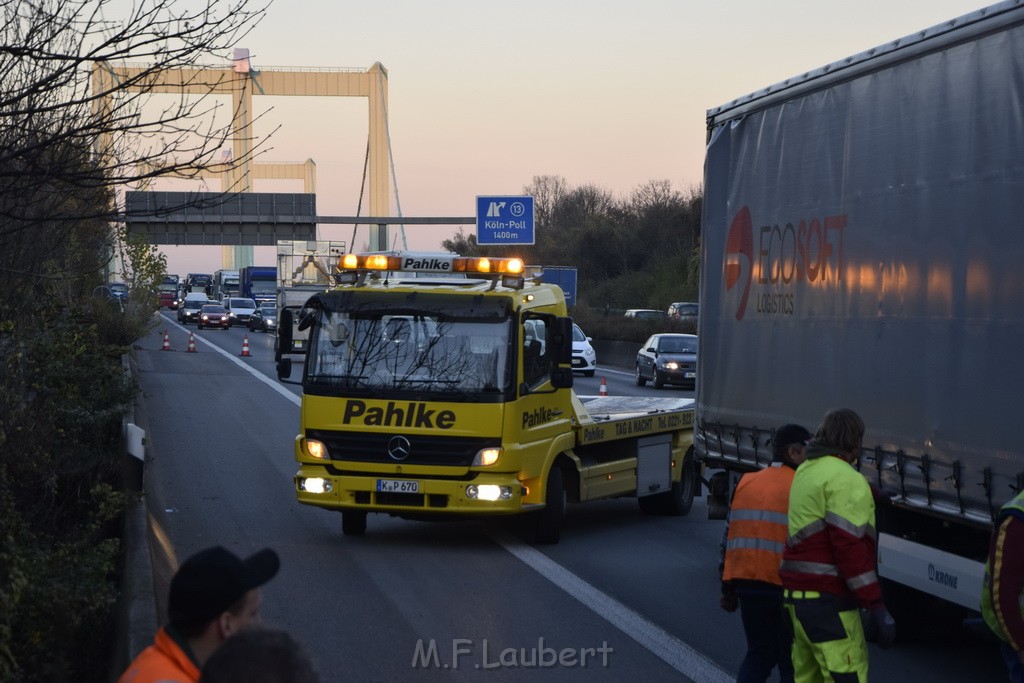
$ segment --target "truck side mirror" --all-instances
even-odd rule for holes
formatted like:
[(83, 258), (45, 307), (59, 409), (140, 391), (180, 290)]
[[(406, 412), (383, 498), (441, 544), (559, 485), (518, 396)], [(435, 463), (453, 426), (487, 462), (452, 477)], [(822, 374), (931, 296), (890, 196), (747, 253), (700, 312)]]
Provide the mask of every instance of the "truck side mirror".
[(555, 367), (551, 373), (551, 384), (554, 389), (559, 389), (572, 388), (574, 380), (573, 372), (571, 368)]
[(572, 360), (572, 319), (568, 317), (557, 317), (547, 329), (546, 345), (549, 355), (558, 366), (566, 365), (571, 366)]

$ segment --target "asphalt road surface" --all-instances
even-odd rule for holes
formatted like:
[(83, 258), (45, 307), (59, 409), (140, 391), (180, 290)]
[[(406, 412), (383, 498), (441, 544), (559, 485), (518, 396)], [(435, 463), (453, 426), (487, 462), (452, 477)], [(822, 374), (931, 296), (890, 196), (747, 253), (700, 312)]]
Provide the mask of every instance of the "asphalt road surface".
[[(738, 615), (719, 610), (717, 564), (723, 521), (708, 521), (702, 498), (685, 517), (651, 517), (641, 514), (633, 498), (570, 506), (560, 544), (533, 547), (517, 522), (415, 522), (371, 514), (365, 537), (343, 537), (339, 514), (295, 503), (293, 441), (298, 429), (300, 391), (275, 379), (272, 336), (238, 328), (225, 331), (182, 328), (167, 314), (155, 331), (136, 345), (147, 440), (146, 492), (154, 526), (157, 552), (180, 560), (202, 548), (219, 543), (243, 555), (269, 545), (281, 554), (282, 572), (264, 589), (264, 621), (290, 631), (307, 645), (325, 681), (578, 680), (733, 681), (746, 647)], [(995, 644), (953, 629), (935, 639), (901, 644), (887, 652), (871, 646), (872, 681), (1002, 681), (1005, 677)], [(600, 368), (594, 378), (577, 377), (577, 392), (596, 395), (603, 376), (610, 394), (694, 396), (689, 390), (637, 388), (629, 369)], [(157, 562), (159, 603), (171, 570)], [(186, 352), (189, 332), (195, 333), (196, 353)], [(164, 329), (168, 332), (172, 351), (161, 351)], [(240, 356), (246, 334), (250, 356)]]

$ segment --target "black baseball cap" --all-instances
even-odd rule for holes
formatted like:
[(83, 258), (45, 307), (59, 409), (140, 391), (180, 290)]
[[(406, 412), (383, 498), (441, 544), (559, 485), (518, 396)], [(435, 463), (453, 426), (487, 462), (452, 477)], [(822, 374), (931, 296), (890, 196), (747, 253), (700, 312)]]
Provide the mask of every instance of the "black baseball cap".
[(228, 609), (249, 591), (263, 585), (275, 576), (280, 566), (279, 555), (273, 550), (266, 547), (243, 560), (220, 545), (201, 551), (190, 557), (180, 566), (171, 580), (168, 603), (168, 616), (171, 623), (179, 627), (199, 626), (208, 622)]
[(795, 444), (804, 444), (813, 437), (806, 428), (796, 424), (786, 424), (776, 430), (775, 434), (772, 441), (773, 445), (773, 456), (776, 461), (781, 462), (788, 446)]

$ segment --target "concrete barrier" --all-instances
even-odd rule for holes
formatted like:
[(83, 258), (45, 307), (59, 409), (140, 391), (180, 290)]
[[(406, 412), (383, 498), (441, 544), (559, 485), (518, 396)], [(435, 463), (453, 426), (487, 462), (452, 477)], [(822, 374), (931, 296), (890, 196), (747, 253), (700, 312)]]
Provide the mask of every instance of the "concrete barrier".
[(598, 367), (607, 366), (631, 370), (635, 368), (637, 353), (642, 344), (635, 342), (593, 340), (591, 343), (597, 355)]
[[(145, 413), (139, 407), (140, 396), (136, 396), (135, 406), (122, 418), (121, 458), (124, 464), (123, 473), (126, 494), (130, 499), (126, 510), (122, 538), (122, 563), (123, 570), (118, 607), (117, 631), (111, 659), (109, 680), (115, 681), (137, 654), (151, 643), (158, 627), (152, 566), (148, 537), (148, 510), (143, 490), (143, 469), (145, 457), (145, 430), (135, 422), (145, 423)], [(128, 354), (122, 357), (123, 370), (137, 383), (135, 362)]]

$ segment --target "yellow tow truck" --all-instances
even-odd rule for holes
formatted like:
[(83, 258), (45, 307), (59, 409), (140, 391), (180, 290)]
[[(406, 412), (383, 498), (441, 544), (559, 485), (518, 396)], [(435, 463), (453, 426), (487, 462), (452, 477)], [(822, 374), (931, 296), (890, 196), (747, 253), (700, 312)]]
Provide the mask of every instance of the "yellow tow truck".
[[(572, 389), (572, 327), (561, 288), (526, 276), (522, 260), (390, 252), (343, 255), (334, 276), (337, 286), (311, 297), (297, 314), (296, 329), (309, 331), (309, 346), (300, 381), (291, 380), (292, 360), (279, 355), (277, 369), (281, 382), (302, 383), (303, 395), (295, 455), (299, 465), (294, 481), (298, 502), (341, 512), (344, 535), (364, 534), (368, 512), (413, 519), (532, 514), (538, 543), (558, 542), (566, 504), (622, 496), (636, 497), (644, 513), (686, 515), (700, 489), (700, 475), (693, 456), (693, 401), (688, 399), (628, 397), (578, 397)], [(279, 320), (280, 335), (291, 334), (292, 320)]]

